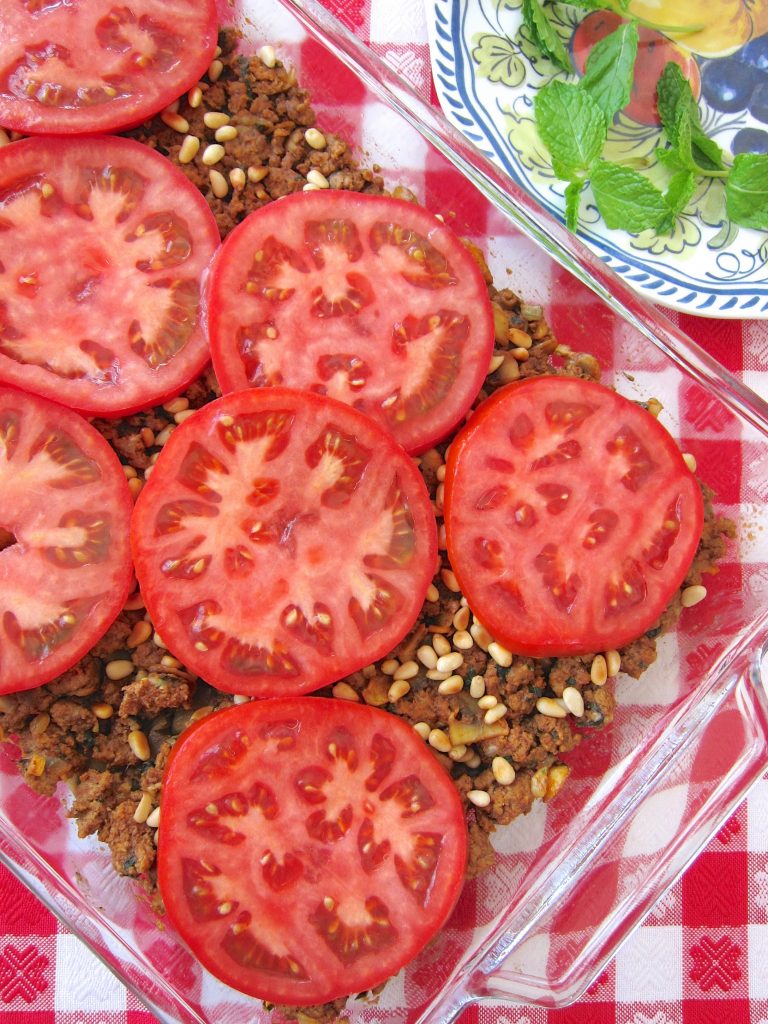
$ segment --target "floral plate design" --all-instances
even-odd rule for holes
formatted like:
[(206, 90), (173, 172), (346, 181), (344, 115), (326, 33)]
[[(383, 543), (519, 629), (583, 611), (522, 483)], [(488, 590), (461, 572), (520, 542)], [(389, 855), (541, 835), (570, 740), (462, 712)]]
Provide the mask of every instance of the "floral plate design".
[[(577, 82), (577, 74), (567, 75), (539, 53), (522, 21), (522, 0), (426, 0), (433, 75), (440, 103), (449, 120), (487, 156), (495, 162), (558, 219), (564, 220), (566, 183), (554, 177), (549, 154), (538, 136), (532, 113), (535, 91), (553, 78)], [(589, 187), (582, 195), (578, 234), (612, 270), (651, 301), (683, 312), (722, 318), (768, 319), (768, 233), (739, 227), (726, 220), (722, 181), (701, 178), (694, 196), (670, 235), (660, 236), (650, 230), (635, 234), (607, 228), (598, 213)], [(664, 140), (661, 128), (641, 124), (620, 112), (610, 128), (605, 158), (641, 167), (663, 189), (666, 174), (653, 153)], [(766, 125), (754, 120), (747, 110), (732, 112), (717, 111), (702, 98), (699, 103), (703, 128), (729, 154), (738, 133), (747, 129), (767, 138)], [(547, 5), (547, 16), (566, 47), (587, 12), (566, 4)]]

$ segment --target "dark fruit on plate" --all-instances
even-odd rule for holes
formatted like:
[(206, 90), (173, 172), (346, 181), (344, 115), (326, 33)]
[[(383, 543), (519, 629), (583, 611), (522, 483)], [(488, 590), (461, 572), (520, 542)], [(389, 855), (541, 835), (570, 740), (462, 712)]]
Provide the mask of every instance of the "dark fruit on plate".
[(768, 124), (768, 75), (766, 75), (765, 80), (758, 84), (753, 92), (749, 106), (749, 113), (758, 121)]
[(762, 77), (755, 67), (734, 57), (706, 62), (701, 75), (702, 95), (710, 106), (716, 110), (727, 113), (732, 113), (745, 110), (750, 102), (754, 88)]
[[(690, 82), (694, 97), (698, 99), (701, 88), (698, 66), (694, 58), (657, 31), (640, 26), (637, 56), (630, 102), (624, 110), (625, 114), (641, 124), (655, 126), (661, 123), (656, 104), (656, 84), (667, 63), (671, 61), (679, 65), (683, 74)], [(587, 59), (593, 47), (620, 26), (622, 19), (613, 12), (601, 10), (589, 14), (577, 27), (571, 39), (571, 50), (575, 67), (580, 74), (584, 74)]]
[(745, 153), (764, 154), (768, 154), (768, 132), (751, 127), (747, 127), (740, 130), (734, 137), (731, 148), (734, 155)]
[(745, 45), (739, 53), (738, 56), (741, 61), (754, 67), (762, 71), (768, 72), (768, 33), (753, 39)]

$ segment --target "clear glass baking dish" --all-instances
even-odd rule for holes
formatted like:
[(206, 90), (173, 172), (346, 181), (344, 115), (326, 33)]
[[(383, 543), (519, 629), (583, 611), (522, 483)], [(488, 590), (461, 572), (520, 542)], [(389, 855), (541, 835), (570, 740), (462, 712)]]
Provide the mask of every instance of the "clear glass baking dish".
[[(768, 702), (762, 664), (768, 629), (768, 406), (724, 371), (676, 327), (638, 298), (581, 245), (496, 170), (313, 0), (244, 0), (221, 10), (241, 27), (250, 46), (270, 42), (296, 69), (314, 98), (320, 125), (354, 142), (363, 163), (380, 165), (389, 184), (403, 184), (487, 251), (495, 275), (531, 302), (543, 304), (561, 342), (597, 355), (605, 369), (604, 379), (630, 398), (661, 400), (666, 426), (697, 459), (701, 474), (717, 491), (716, 508), (737, 521), (738, 538), (704, 602), (685, 612), (678, 632), (661, 640), (659, 660), (639, 682), (619, 679), (616, 721), (569, 756), (573, 776), (557, 799), (497, 834), (497, 867), (466, 887), (452, 919), (439, 937), (371, 1003), (351, 1001), (351, 1020), (449, 1022), (471, 1001), (517, 1001), (559, 1007), (579, 997), (650, 908), (732, 811), (768, 764)], [(79, 841), (64, 811), (65, 798), (40, 798), (21, 784), (9, 745), (0, 748), (0, 858), (164, 1021), (229, 1024), (268, 1019), (261, 1005), (215, 982), (153, 915), (134, 884), (113, 874), (107, 852), (94, 841)]]

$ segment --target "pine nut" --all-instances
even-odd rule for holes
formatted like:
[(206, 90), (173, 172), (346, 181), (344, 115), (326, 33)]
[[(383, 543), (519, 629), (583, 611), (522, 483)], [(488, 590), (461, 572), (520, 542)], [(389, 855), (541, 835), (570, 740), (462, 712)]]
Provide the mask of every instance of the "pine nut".
[(448, 753), (453, 746), (446, 732), (441, 729), (436, 728), (430, 730), (428, 737), (429, 744), (435, 749), (441, 752)]
[(432, 644), (438, 656), (443, 656), (451, 653), (451, 646), (448, 640), (441, 634), (435, 634), (433, 637)]
[(597, 654), (593, 660), (590, 669), (590, 677), (593, 684), (599, 687), (605, 685), (608, 676), (606, 658), (601, 654)]
[(267, 44), (261, 47), (257, 51), (257, 56), (267, 68), (274, 68), (276, 63), (276, 54), (273, 46)]
[(190, 89), (187, 95), (187, 102), (191, 109), (196, 109), (201, 105), (203, 93), (199, 85)]
[(197, 155), (200, 148), (200, 140), (196, 136), (190, 135), (186, 135), (179, 149), (178, 157), (180, 164), (187, 164), (192, 162)]
[(494, 641), (489, 644), (487, 649), (489, 654), (497, 665), (503, 667), (510, 667), (512, 663), (513, 657), (511, 653), (502, 645)]
[(504, 704), (499, 703), (487, 711), (484, 716), (484, 722), (487, 724), (492, 724), (498, 721), (505, 716), (508, 710)]
[(470, 633), (465, 630), (460, 630), (454, 633), (452, 640), (455, 647), (460, 650), (469, 650), (474, 646), (474, 642)]
[(478, 707), (482, 710), (487, 710), (496, 706), (498, 699), (495, 695), (490, 694), (480, 695), (478, 702)]
[(50, 722), (50, 715), (46, 712), (41, 712), (34, 717), (29, 724), (29, 731), (32, 736), (41, 736), (46, 730)]
[(139, 478), (133, 478), (128, 480), (128, 486), (134, 501), (143, 488), (145, 482)]
[(329, 188), (329, 182), (325, 175), (315, 168), (311, 168), (307, 174), (307, 182), (315, 185), (319, 188), (324, 189)]
[(151, 828), (158, 828), (160, 824), (160, 807), (156, 807), (150, 814), (146, 820), (147, 826)]
[(605, 656), (607, 668), (607, 674), (610, 679), (618, 675), (621, 667), (621, 658), (620, 653), (616, 650), (609, 650), (605, 652)]
[(166, 668), (171, 669), (177, 669), (181, 668), (181, 663), (175, 658), (169, 655), (164, 655), (161, 659), (161, 665)]
[(212, 193), (218, 198), (223, 199), (228, 195), (229, 187), (227, 180), (219, 171), (212, 169), (209, 173), (209, 177)]
[(385, 675), (394, 675), (395, 672), (400, 665), (400, 662), (396, 659), (387, 659), (381, 663), (381, 672)]
[(137, 477), (137, 473), (136, 469), (132, 466), (128, 465), (123, 465), (123, 472), (127, 479), (135, 478)]
[(579, 690), (575, 687), (570, 686), (565, 688), (562, 695), (562, 699), (568, 711), (577, 718), (583, 717), (584, 712), (584, 702), (583, 697)]
[(449, 695), (457, 693), (463, 689), (464, 681), (460, 675), (453, 675), (440, 682), (438, 689), (438, 693), (444, 695)]
[(123, 606), (125, 611), (135, 611), (143, 609), (145, 606), (143, 598), (140, 592), (136, 591), (134, 594), (130, 595)]
[(514, 782), (516, 775), (514, 767), (504, 757), (498, 756), (493, 758), (491, 766), (492, 772), (496, 781), (501, 785), (505, 786), (510, 785)]
[(190, 128), (189, 122), (182, 116), (175, 112), (166, 110), (161, 113), (160, 118), (162, 122), (173, 130), (181, 134), (185, 134), (189, 132)]
[(202, 156), (202, 162), (207, 166), (211, 167), (220, 161), (225, 156), (225, 150), (223, 146), (217, 143), (213, 143), (205, 147)]
[(493, 355), (490, 361), (487, 373), (489, 375), (495, 372), (503, 363), (505, 358), (503, 354)]
[(241, 167), (235, 167), (229, 173), (229, 179), (232, 186), (235, 190), (240, 190), (245, 187), (247, 180), (246, 172)]
[(413, 727), (414, 731), (424, 740), (428, 740), (431, 730), (427, 722), (416, 722)]
[(173, 415), (175, 413), (189, 408), (189, 399), (184, 396), (179, 396), (166, 402), (162, 406), (163, 410)]
[(162, 639), (157, 632), (154, 632), (152, 640), (154, 644), (158, 647), (167, 651), (167, 647), (164, 643)]
[(145, 448), (149, 448), (154, 446), (155, 440), (154, 432), (148, 427), (141, 428), (140, 434), (141, 440)]
[(114, 709), (109, 703), (98, 703), (91, 706), (91, 709), (96, 718), (100, 720), (108, 720), (114, 715)]
[(348, 683), (342, 681), (336, 683), (333, 687), (332, 691), (334, 698), (350, 701), (359, 702), (360, 698), (356, 690)]
[(396, 678), (389, 688), (388, 693), (388, 701), (391, 703), (396, 703), (399, 699), (407, 694), (411, 689), (410, 684), (407, 680), (402, 678), (398, 679)]
[(153, 800), (149, 793), (143, 793), (133, 816), (133, 820), (137, 823), (142, 824), (146, 822), (153, 808)]
[(327, 144), (327, 140), (324, 134), (312, 126), (305, 131), (304, 136), (307, 143), (312, 149), (321, 150), (325, 148)]
[(471, 679), (469, 690), (471, 696), (477, 699), (482, 698), (485, 693), (486, 686), (484, 677), (480, 675), (476, 675)]
[(463, 744), (458, 744), (460, 745), (453, 746), (448, 753), (450, 758), (455, 761), (461, 761), (466, 756), (468, 748)]
[(238, 694), (233, 695), (233, 705), (241, 705), (250, 701), (251, 697), (246, 695)]
[(218, 111), (209, 111), (204, 114), (203, 120), (205, 125), (210, 129), (215, 130), (230, 124), (230, 116), (224, 112)]
[(254, 184), (261, 182), (269, 174), (269, 168), (265, 166), (257, 167), (252, 165), (247, 168), (247, 179)]
[(427, 590), (425, 597), (426, 601), (433, 603), (439, 601), (439, 590), (434, 584), (430, 584)]
[(558, 718), (564, 718), (568, 715), (566, 709), (555, 700), (548, 697), (539, 697), (536, 703), (537, 711), (541, 714), (549, 717)]
[(682, 458), (685, 464), (691, 473), (696, 473), (697, 467), (697, 461), (694, 455), (687, 452), (682, 454)]
[(10, 144), (11, 140), (9, 136), (5, 130), (0, 129), (0, 148)]
[(419, 663), (413, 660), (409, 660), (399, 665), (392, 676), (396, 680), (405, 680), (413, 678), (419, 673)]
[(439, 657), (437, 662), (436, 669), (441, 672), (453, 672), (463, 664), (463, 654), (459, 651), (453, 651)]
[(218, 59), (214, 59), (208, 69), (207, 75), (211, 83), (215, 83), (220, 77), (224, 69), (224, 66), (222, 61)]
[(116, 681), (123, 680), (134, 673), (135, 667), (132, 661), (123, 659), (110, 661), (105, 668), (105, 675), (111, 680)]
[(469, 631), (476, 644), (484, 651), (488, 652), (490, 644), (494, 641), (491, 636), (482, 624), (475, 620), (470, 627)]
[(704, 600), (708, 594), (706, 588), (702, 585), (692, 585), (685, 588), (681, 593), (681, 603), (684, 608), (689, 608), (694, 606)]
[(194, 415), (197, 410), (193, 409), (185, 409), (187, 410), (182, 410), (174, 414), (174, 421), (178, 426)]
[(127, 648), (136, 648), (150, 639), (153, 631), (150, 623), (145, 620), (141, 620), (135, 623), (126, 641)]
[(469, 624), (470, 618), (470, 612), (467, 605), (462, 605), (453, 616), (452, 623), (456, 631), (466, 631)]
[(151, 751), (147, 737), (143, 731), (139, 730), (133, 730), (128, 735), (128, 743), (131, 750), (138, 759), (144, 761), (149, 760), (151, 756)]
[(522, 347), (517, 348), (510, 349), (510, 354), (519, 362), (526, 362), (529, 358), (529, 353), (527, 349)]
[(486, 791), (480, 790), (472, 790), (468, 792), (467, 797), (470, 802), (476, 806), (481, 808), (486, 807), (490, 804), (490, 795)]
[(508, 342), (514, 347), (520, 347), (528, 349), (532, 347), (532, 339), (527, 333), (518, 328), (511, 327), (508, 331)]
[(429, 669), (426, 673), (427, 679), (435, 681), (443, 681), (448, 678), (449, 678), (452, 673), (450, 672), (441, 672), (435, 669)]
[(216, 130), (214, 137), (217, 143), (222, 143), (232, 141), (238, 137), (238, 129), (232, 125), (225, 125)]
[(429, 645), (423, 645), (416, 650), (416, 657), (423, 666), (429, 669), (434, 669), (437, 664), (437, 655), (433, 647)]

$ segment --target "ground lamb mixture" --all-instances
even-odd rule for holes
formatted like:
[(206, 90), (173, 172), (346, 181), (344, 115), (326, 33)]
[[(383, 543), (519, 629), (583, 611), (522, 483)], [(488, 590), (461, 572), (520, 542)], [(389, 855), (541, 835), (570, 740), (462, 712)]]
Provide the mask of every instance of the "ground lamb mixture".
[[(702, 542), (683, 586), (655, 628), (621, 650), (567, 658), (536, 659), (514, 656), (497, 644), (465, 604), (448, 561), (441, 518), (445, 444), (418, 459), (440, 527), (440, 565), (416, 625), (391, 655), (322, 691), (323, 695), (377, 706), (409, 720), (450, 774), (465, 804), (470, 844), (468, 876), (474, 876), (494, 863), (490, 833), (559, 791), (571, 770), (561, 759), (590, 731), (610, 724), (615, 709), (611, 681), (621, 671), (637, 679), (656, 658), (656, 638), (676, 623), (682, 607), (701, 596), (702, 580), (713, 572), (735, 530), (731, 522), (713, 515), (710, 492), (704, 487), (706, 517)], [(140, 880), (158, 910), (162, 909), (154, 876), (163, 769), (176, 738), (190, 723), (242, 699), (221, 693), (187, 672), (156, 635), (138, 591), (91, 653), (53, 682), (34, 690), (0, 697), (0, 729), (20, 747), (19, 767), (29, 786), (48, 795), (64, 780), (74, 793), (70, 809), (81, 836), (94, 834), (109, 846), (116, 871)], [(237, 55), (233, 34), (221, 35), (221, 52), (204, 81), (177, 105), (129, 134), (170, 158), (207, 197), (223, 237), (251, 211), (283, 195), (310, 187), (330, 187), (377, 193), (386, 191), (377, 171), (359, 168), (345, 141), (317, 130), (309, 96), (268, 47), (251, 59)], [(557, 343), (539, 307), (527, 305), (511, 289), (495, 287), (481, 254), (470, 246), (485, 276), (494, 311), (496, 349), (478, 404), (503, 383), (537, 374), (556, 373), (598, 380), (601, 372), (595, 358)], [(117, 421), (95, 421), (116, 451), (136, 497), (171, 431), (193, 411), (219, 395), (210, 371), (179, 397), (155, 409)], [(336, 1018), (345, 999), (321, 1008), (302, 1008), (294, 1014), (313, 1020)], [(225, 155), (213, 166), (205, 161), (206, 148), (219, 143)], [(658, 403), (648, 402), (650, 413), (658, 413)], [(395, 194), (413, 199), (404, 188)]]

